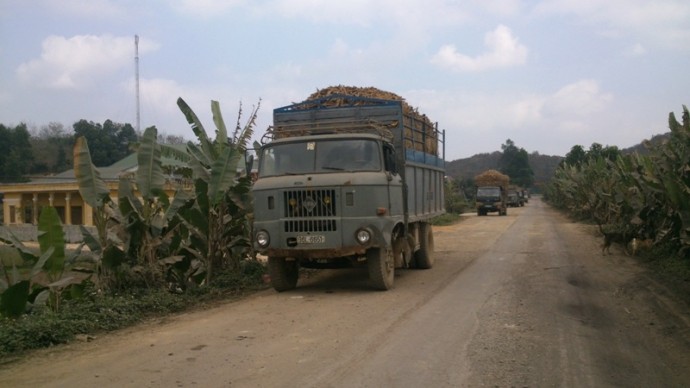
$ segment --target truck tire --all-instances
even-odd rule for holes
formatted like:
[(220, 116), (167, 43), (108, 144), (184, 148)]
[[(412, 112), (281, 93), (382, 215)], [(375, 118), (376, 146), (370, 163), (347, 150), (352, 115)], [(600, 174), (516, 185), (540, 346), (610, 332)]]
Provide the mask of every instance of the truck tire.
[(416, 267), (422, 269), (431, 269), (434, 263), (434, 242), (432, 225), (428, 223), (421, 223), (419, 232), (420, 248), (415, 253)]
[(394, 279), (394, 260), (392, 252), (384, 248), (370, 248), (366, 254), (369, 278), (373, 288), (380, 290), (388, 290), (393, 287)]
[(287, 260), (283, 257), (268, 257), (268, 270), (272, 285), (275, 290), (279, 292), (290, 290), (295, 288), (297, 283), (299, 272), (297, 260)]
[(399, 236), (394, 239), (393, 245), (393, 250), (394, 264), (395, 268), (405, 268), (411, 265), (413, 260), (412, 253), (412, 249), (410, 245), (406, 236)]

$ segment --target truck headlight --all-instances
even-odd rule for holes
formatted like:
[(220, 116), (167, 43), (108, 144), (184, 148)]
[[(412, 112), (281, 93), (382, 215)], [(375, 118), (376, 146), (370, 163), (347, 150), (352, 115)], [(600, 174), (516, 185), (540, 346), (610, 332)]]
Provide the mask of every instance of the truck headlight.
[(263, 230), (260, 231), (256, 233), (256, 241), (258, 245), (262, 248), (267, 248), (270, 242), (270, 237), (267, 231)]
[(359, 229), (356, 233), (356, 238), (357, 242), (363, 245), (369, 242), (371, 238), (371, 234), (368, 230), (364, 229)]

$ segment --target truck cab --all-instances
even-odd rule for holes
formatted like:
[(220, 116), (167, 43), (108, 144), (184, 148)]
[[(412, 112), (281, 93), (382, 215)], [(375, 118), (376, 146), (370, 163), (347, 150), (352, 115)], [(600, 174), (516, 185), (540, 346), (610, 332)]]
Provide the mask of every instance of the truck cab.
[[(385, 240), (395, 224), (403, 221), (402, 179), (395, 166), (395, 152), (392, 145), (373, 135), (361, 134), (355, 136), (342, 134), (304, 137), (292, 137), (278, 140), (261, 149), (259, 177), (254, 186), (255, 218), (254, 228), (257, 232), (259, 248), (270, 257), (288, 257), (300, 261), (303, 266), (326, 267), (341, 265), (358, 255), (364, 255), (369, 248), (385, 246)], [(339, 260), (331, 260), (336, 252), (340, 256)]]

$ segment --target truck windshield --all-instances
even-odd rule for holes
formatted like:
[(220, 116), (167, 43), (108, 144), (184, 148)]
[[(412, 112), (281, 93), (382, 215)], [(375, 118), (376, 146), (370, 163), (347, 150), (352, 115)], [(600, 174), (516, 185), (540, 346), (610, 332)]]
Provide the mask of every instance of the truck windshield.
[(375, 140), (364, 139), (340, 140), (329, 140), (287, 143), (266, 147), (261, 156), (259, 175), (263, 177), (268, 176), (344, 171), (380, 171), (382, 166), (380, 148)]
[(496, 198), (500, 197), (500, 189), (497, 187), (479, 187), (477, 191), (477, 197), (480, 198)]

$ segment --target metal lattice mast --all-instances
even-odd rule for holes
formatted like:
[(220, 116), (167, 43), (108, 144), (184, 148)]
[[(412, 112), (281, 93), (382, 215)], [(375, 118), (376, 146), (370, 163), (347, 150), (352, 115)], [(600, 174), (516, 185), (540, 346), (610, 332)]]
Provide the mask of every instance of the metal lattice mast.
[(139, 73), (139, 58), (138, 47), (139, 39), (138, 35), (135, 35), (135, 78), (136, 100), (136, 127), (137, 133), (141, 133), (140, 122), (140, 96)]

